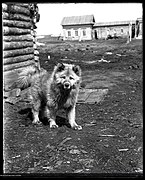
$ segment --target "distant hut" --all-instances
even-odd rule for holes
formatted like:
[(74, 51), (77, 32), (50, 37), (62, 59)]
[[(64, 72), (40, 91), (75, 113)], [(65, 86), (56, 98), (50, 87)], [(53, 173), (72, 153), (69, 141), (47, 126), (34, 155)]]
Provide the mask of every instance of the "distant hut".
[(135, 21), (116, 21), (114, 22), (105, 22), (95, 23), (93, 26), (93, 28), (97, 34), (98, 39), (106, 39), (108, 35), (108, 31), (109, 33), (109, 35), (113, 37), (115, 36), (116, 37), (118, 36), (123, 37), (127, 37), (128, 35), (129, 28), (130, 26), (130, 22), (132, 25), (132, 33), (133, 37), (132, 38), (136, 37), (135, 36)]
[(82, 16), (77, 16), (65, 17), (63, 18), (61, 23), (63, 30), (63, 40), (80, 40), (78, 41), (85, 40), (91, 40), (93, 39), (93, 35), (92, 32), (93, 26), (95, 22), (94, 16), (92, 15), (86, 15)]
[[(119, 21), (109, 22), (100, 22), (96, 23), (93, 15), (85, 15), (83, 16), (77, 16), (65, 17), (63, 18), (61, 23), (63, 30), (63, 40), (80, 40), (78, 41), (84, 40), (103, 39), (108, 39), (107, 36), (116, 38), (118, 37), (127, 38), (141, 38), (142, 36), (142, 18), (138, 18), (137, 20)], [(130, 36), (128, 35), (129, 33), (130, 35)]]
[(38, 12), (38, 8), (36, 3), (31, 4), (25, 3), (3, 3), (2, 6), (2, 12), (3, 34), (3, 60), (4, 90), (6, 90), (8, 86), (9, 86), (18, 78), (19, 74), (24, 67), (30, 66), (39, 65), (39, 62), (38, 53), (36, 53), (37, 48), (36, 43), (36, 36), (35, 31), (36, 27), (35, 23), (39, 21), (40, 16)]

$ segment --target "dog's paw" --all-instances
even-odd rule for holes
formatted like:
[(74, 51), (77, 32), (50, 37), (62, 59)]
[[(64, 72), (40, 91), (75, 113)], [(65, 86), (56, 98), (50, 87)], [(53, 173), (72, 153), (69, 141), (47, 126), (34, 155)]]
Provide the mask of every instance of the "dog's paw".
[(59, 127), (58, 126), (55, 122), (56, 121), (50, 121), (50, 128), (54, 129)]
[(53, 129), (58, 128), (58, 125), (54, 124), (49, 126), (51, 127), (49, 128)]
[(32, 121), (32, 124), (39, 125), (43, 123), (40, 121)]
[(77, 125), (73, 127), (73, 129), (78, 130), (82, 130), (82, 126), (78, 125)]

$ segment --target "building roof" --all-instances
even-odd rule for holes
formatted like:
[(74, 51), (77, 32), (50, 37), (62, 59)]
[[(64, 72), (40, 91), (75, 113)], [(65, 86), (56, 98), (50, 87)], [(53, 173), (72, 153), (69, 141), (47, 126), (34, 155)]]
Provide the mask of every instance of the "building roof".
[(62, 20), (61, 24), (62, 26), (65, 25), (73, 25), (88, 24), (94, 24), (95, 22), (94, 16), (92, 15), (85, 15), (83, 16), (78, 16), (64, 17)]
[(102, 22), (96, 23), (92, 26), (97, 27), (101, 27), (108, 26), (112, 26), (117, 25), (115, 26), (120, 25), (129, 25), (130, 22), (135, 23), (135, 20), (129, 20), (127, 21), (121, 21), (107, 22)]

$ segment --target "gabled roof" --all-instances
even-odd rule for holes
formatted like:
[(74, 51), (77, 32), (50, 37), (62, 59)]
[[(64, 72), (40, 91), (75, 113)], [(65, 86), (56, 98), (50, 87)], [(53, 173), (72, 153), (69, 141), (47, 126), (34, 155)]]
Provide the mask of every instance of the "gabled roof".
[(129, 25), (129, 24), (131, 21), (134, 25), (135, 21), (131, 20), (127, 20), (129, 21), (121, 21), (107, 22), (102, 22), (96, 23), (92, 26), (97, 27), (101, 27), (108, 26), (121, 25)]
[(62, 20), (61, 24), (62, 26), (65, 25), (73, 25), (88, 24), (94, 24), (95, 22), (94, 16), (92, 15), (85, 15), (83, 16), (78, 16), (64, 17)]

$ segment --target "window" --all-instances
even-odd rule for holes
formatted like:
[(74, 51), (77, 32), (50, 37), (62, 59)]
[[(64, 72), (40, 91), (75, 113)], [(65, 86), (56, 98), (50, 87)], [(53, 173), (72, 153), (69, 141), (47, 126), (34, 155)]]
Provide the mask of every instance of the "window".
[(75, 34), (75, 36), (78, 36), (78, 31), (76, 29)]
[(107, 36), (110, 35), (110, 29), (108, 27), (107, 32)]
[(71, 31), (68, 31), (68, 36), (71, 36)]
[(86, 32), (87, 31), (83, 30), (83, 36), (86, 36)]
[(121, 35), (123, 32), (123, 28), (121, 28)]
[(116, 29), (113, 29), (114, 35), (115, 38), (116, 36), (117, 32), (116, 34)]

